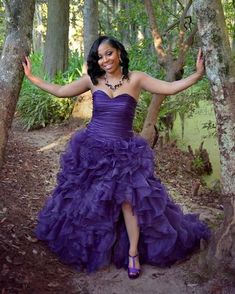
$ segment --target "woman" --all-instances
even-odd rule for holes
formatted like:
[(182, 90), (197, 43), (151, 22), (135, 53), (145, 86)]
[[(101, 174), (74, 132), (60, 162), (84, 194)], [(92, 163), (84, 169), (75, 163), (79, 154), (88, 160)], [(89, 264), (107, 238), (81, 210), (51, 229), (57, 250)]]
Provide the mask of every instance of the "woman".
[(141, 89), (154, 93), (169, 95), (175, 94), (189, 87), (198, 81), (204, 73), (203, 59), (201, 49), (198, 54), (196, 72), (185, 79), (173, 82), (167, 82), (156, 79), (142, 72), (135, 71), (129, 72), (128, 67), (129, 59), (126, 51), (122, 44), (112, 37), (100, 36), (92, 46), (87, 60), (88, 74), (70, 84), (62, 86), (48, 83), (32, 75), (30, 63), (28, 57), (23, 64), (25, 74), (30, 81), (40, 88), (58, 97), (71, 97), (79, 95), (91, 89), (93, 97), (93, 116), (86, 129), (75, 133), (61, 159), (61, 169), (58, 175), (58, 185), (40, 213), (36, 233), (38, 239), (46, 241), (52, 251), (56, 252), (62, 261), (74, 266), (79, 270), (86, 269), (91, 272), (107, 265), (112, 261), (119, 267), (128, 267), (128, 278), (137, 278), (140, 274), (140, 263), (145, 263), (161, 266), (169, 265), (184, 257), (198, 247), (201, 238), (208, 239), (210, 234), (208, 228), (193, 214), (184, 215), (181, 210), (170, 198), (161, 182), (154, 175), (153, 153), (143, 138), (133, 135), (132, 126), (136, 106)]

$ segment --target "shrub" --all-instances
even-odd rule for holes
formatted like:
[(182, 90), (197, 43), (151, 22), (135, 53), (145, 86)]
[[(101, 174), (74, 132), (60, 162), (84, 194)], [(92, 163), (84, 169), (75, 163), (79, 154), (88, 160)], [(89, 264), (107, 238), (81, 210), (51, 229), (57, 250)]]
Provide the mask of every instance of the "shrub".
[[(69, 118), (74, 106), (74, 99), (62, 98), (57, 98), (43, 91), (36, 87), (30, 82), (25, 78), (23, 83), (21, 92), (19, 100), (17, 106), (17, 110), (22, 120), (24, 127), (28, 130), (37, 129), (45, 126), (52, 123), (57, 123)], [(69, 68), (66, 72), (57, 74), (57, 75), (52, 82), (59, 84), (64, 84), (69, 83), (78, 78), (81, 74), (82, 65), (83, 61), (81, 57), (79, 57), (77, 53), (71, 54)], [(42, 76), (41, 70), (42, 58), (40, 54), (36, 53), (31, 56), (33, 71), (36, 75)], [(47, 76), (45, 79), (47, 80)]]

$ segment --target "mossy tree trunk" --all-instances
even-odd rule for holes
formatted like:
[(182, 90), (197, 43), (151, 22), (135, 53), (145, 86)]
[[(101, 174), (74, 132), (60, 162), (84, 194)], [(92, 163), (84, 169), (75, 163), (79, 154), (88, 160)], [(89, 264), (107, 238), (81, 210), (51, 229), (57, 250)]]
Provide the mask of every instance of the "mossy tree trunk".
[(4, 2), (6, 14), (6, 20), (7, 26), (6, 37), (0, 61), (0, 168), (2, 167), (5, 149), (8, 137), (8, 132), (12, 122), (23, 78), (23, 70), (22, 63), (24, 56), (29, 54), (31, 46), (33, 19), (35, 4), (35, 0), (5, 0)]
[(217, 270), (221, 271), (227, 269), (235, 271), (235, 64), (232, 58), (232, 53), (226, 28), (222, 5), (220, 0), (197, 0), (194, 5), (196, 14), (198, 19), (198, 27), (202, 42), (202, 48), (205, 56), (206, 72), (211, 84), (211, 88), (217, 123), (217, 130), (220, 153), (221, 169), (221, 178), (224, 206), (224, 221), (220, 228), (215, 233), (210, 243), (206, 260), (206, 264), (212, 272)]

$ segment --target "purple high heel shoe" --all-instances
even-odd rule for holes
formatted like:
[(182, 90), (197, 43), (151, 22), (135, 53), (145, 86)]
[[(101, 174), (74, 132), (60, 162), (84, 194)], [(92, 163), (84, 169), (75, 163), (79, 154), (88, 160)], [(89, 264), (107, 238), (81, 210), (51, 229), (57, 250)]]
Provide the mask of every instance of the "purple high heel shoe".
[(133, 267), (128, 267), (128, 277), (131, 279), (135, 279), (139, 277), (140, 275), (141, 270), (136, 268), (135, 265), (135, 258), (138, 257), (138, 254), (134, 256), (129, 255), (130, 258), (132, 259)]

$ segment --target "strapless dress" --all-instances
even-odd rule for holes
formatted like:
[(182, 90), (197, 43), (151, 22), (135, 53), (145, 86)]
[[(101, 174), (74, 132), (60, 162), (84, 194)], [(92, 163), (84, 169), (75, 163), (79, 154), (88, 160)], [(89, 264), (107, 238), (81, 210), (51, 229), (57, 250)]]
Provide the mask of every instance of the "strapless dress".
[(159, 266), (168, 266), (184, 258), (190, 253), (199, 247), (200, 239), (209, 239), (211, 230), (194, 214), (184, 214), (179, 206), (172, 199), (161, 182), (154, 174), (154, 160), (152, 150), (144, 139), (134, 134), (132, 127), (137, 102), (131, 95), (123, 94), (111, 99), (104, 91), (98, 90), (93, 93), (93, 114), (91, 120), (85, 129), (76, 132), (73, 136), (61, 157), (61, 166), (57, 176), (57, 184), (38, 216), (38, 223), (36, 229), (37, 238), (46, 242), (51, 250), (56, 253), (62, 262), (69, 264), (80, 271), (85, 270), (92, 272), (113, 263), (118, 267), (128, 267), (128, 258), (129, 242), (121, 209), (122, 203), (129, 202), (132, 206), (133, 212), (137, 217), (140, 230), (140, 236), (138, 249), (141, 263)]

